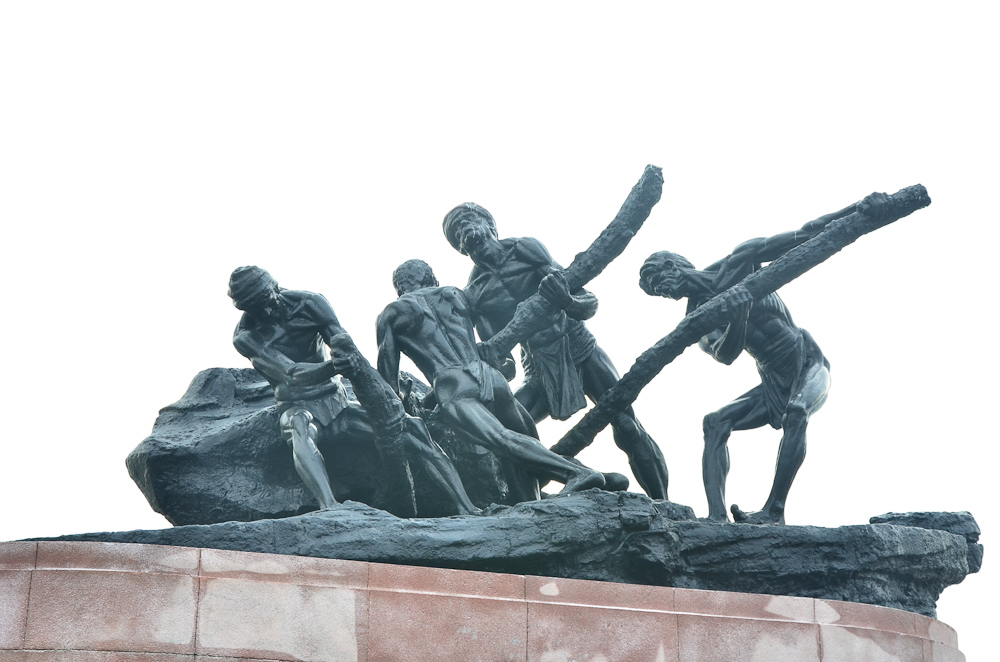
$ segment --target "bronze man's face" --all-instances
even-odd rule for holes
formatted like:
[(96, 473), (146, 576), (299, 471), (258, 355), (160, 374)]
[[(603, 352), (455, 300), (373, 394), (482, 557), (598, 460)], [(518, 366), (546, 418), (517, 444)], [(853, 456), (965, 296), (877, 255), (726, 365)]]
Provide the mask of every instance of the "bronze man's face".
[(461, 215), (455, 222), (454, 230), (459, 242), (459, 250), (468, 255), (473, 256), (477, 254), (494, 238), (489, 223), (481, 216), (472, 212)]
[(262, 284), (251, 299), (241, 303), (242, 309), (254, 317), (263, 320), (276, 320), (280, 315), (280, 305), (278, 291), (276, 285), (272, 280)]
[(685, 273), (689, 270), (685, 267), (677, 264), (672, 260), (666, 260), (661, 267), (646, 279), (655, 295), (678, 300), (688, 295), (686, 285)]

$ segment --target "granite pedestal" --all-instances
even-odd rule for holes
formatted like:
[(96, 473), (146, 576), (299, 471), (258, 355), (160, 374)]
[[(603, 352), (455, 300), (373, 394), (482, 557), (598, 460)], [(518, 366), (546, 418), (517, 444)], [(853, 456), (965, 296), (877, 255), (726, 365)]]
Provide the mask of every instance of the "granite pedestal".
[(847, 661), (955, 662), (963, 660), (954, 630), (939, 621), (909, 612), (861, 604), (806, 598), (695, 590), (169, 546), (82, 542), (16, 542), (0, 544), (0, 662), (180, 662), (184, 660), (303, 660), (320, 662), (499, 661), (550, 662), (632, 662)]

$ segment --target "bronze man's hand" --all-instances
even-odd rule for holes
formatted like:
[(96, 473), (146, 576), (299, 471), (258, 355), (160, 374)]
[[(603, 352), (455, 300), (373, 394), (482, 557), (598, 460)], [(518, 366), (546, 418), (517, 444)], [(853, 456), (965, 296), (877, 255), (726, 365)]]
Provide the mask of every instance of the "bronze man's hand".
[(502, 364), (498, 368), (501, 373), (508, 382), (512, 381), (516, 375), (516, 365), (513, 359), (509, 356), (503, 360)]
[(355, 355), (339, 355), (331, 360), (332, 365), (335, 372), (349, 377), (357, 372), (361, 367)]
[(477, 349), (481, 360), (485, 362), (500, 372), (508, 382), (514, 379), (516, 375), (516, 367), (512, 358), (508, 355), (502, 359), (490, 343), (477, 343)]
[(477, 350), (481, 360), (487, 363), (495, 368), (499, 369), (501, 365), (500, 359), (497, 353), (490, 344), (482, 342), (477, 343)]
[(564, 309), (572, 303), (572, 298), (564, 275), (562, 271), (556, 271), (545, 276), (541, 282), (538, 289), (538, 293), (547, 300), (561, 309)]
[(346, 333), (333, 336), (329, 344), (331, 350), (333, 354), (331, 362), (335, 371), (339, 374), (343, 374), (349, 376), (358, 372), (364, 367), (360, 362), (364, 360), (350, 336)]
[(745, 287), (738, 285), (726, 292), (722, 299), (722, 312), (733, 321), (737, 322), (746, 318), (750, 306), (753, 302), (753, 297)]

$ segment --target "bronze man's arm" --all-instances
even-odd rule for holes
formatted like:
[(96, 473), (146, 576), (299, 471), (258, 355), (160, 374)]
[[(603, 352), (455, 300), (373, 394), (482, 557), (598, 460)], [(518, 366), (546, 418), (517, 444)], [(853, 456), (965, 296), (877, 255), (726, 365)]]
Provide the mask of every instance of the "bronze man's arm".
[(556, 262), (543, 244), (534, 238), (523, 238), (518, 243), (516, 249), (519, 255), (525, 262), (535, 265), (542, 276), (538, 293), (553, 304), (564, 310), (569, 317), (580, 321), (592, 318), (597, 313), (598, 303), (596, 296), (582, 287), (573, 292), (570, 291), (561, 266)]
[[(310, 297), (306, 302), (306, 309), (309, 315), (318, 327), (318, 331), (326, 344), (332, 349), (335, 343), (334, 338), (339, 335), (347, 333), (340, 324), (332, 307), (326, 298), (318, 294)], [(308, 386), (322, 383), (338, 373), (330, 361), (319, 363), (300, 362), (294, 365), (289, 372), (289, 382), (297, 386)]]
[(384, 311), (378, 318), (376, 331), (378, 347), (377, 369), (380, 375), (398, 396), (399, 394), (399, 375), (400, 351), (396, 344), (391, 324), (389, 311)]
[[(516, 365), (510, 351), (503, 357), (493, 357), (484, 355), (487, 346), (481, 342), (476, 346), (481, 359), (494, 366), (498, 367), (501, 373), (507, 381), (513, 380), (516, 375)], [(496, 332), (488, 318), (483, 315), (474, 314), (474, 324), (481, 341), (485, 341), (494, 336)]]
[(598, 307), (598, 301), (595, 295), (584, 288), (580, 288), (577, 292), (570, 293), (565, 277), (561, 268), (552, 271), (542, 279), (538, 289), (539, 294), (555, 305), (563, 309), (570, 318), (583, 321), (591, 318), (596, 314)]
[(334, 337), (338, 335), (347, 333), (341, 325), (332, 307), (326, 298), (321, 295), (314, 295), (308, 302), (308, 309), (312, 317), (319, 327), (319, 331), (325, 342), (330, 346)]
[(738, 246), (732, 256), (739, 258), (741, 253), (752, 252), (752, 261), (758, 263), (771, 262), (795, 247), (811, 239), (820, 233), (832, 222), (853, 213), (857, 208), (857, 202), (839, 211), (818, 218), (803, 225), (801, 229), (772, 236), (773, 237), (753, 239)]
[(290, 379), (290, 373), (297, 364), (280, 352), (264, 345), (256, 335), (250, 331), (238, 329), (234, 336), (233, 343), (238, 352), (250, 360), (255, 369), (273, 382), (288, 383)]
[(730, 366), (739, 356), (745, 348), (749, 314), (752, 303), (752, 297), (743, 289), (740, 293), (745, 295), (738, 298), (731, 305), (727, 301), (727, 313), (730, 319), (729, 323), (726, 327), (717, 329), (703, 337), (699, 342), (700, 347), (718, 361)]

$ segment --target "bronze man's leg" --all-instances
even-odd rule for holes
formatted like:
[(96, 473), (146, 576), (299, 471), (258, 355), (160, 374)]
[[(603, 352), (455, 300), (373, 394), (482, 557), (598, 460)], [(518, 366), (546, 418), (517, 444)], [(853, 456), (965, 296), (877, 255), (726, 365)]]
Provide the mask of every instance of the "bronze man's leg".
[(564, 483), (563, 493), (604, 486), (604, 479), (600, 472), (576, 465), (547, 449), (537, 440), (505, 428), (485, 406), (475, 398), (453, 398), (441, 407), (447, 418), (447, 423), (455, 432), (493, 452), (513, 460), (530, 473), (545, 478), (552, 478)]
[(826, 401), (830, 385), (830, 372), (822, 363), (811, 367), (799, 391), (790, 400), (782, 421), (783, 436), (778, 453), (774, 483), (761, 513), (770, 521), (783, 523), (786, 500), (794, 479), (804, 459), (806, 452), (806, 427), (809, 419)]
[(703, 456), (703, 480), (709, 507), (709, 519), (726, 522), (728, 518), (725, 500), (725, 485), (730, 465), (727, 441), (732, 431), (754, 429), (768, 424), (769, 418), (762, 386), (758, 386), (716, 412), (708, 414), (703, 420), (703, 426), (705, 446)]
[(535, 439), (539, 438), (535, 422), (523, 405), (510, 391), (506, 383), (499, 383), (494, 386), (493, 393), (492, 413), (501, 424), (508, 429)]
[[(492, 412), (500, 423), (507, 429), (535, 439), (539, 437), (534, 421), (517, 396), (511, 394), (509, 387), (503, 382), (495, 385)], [(536, 500), (541, 498), (539, 479), (524, 470), (519, 463), (507, 461), (504, 465), (504, 474), (511, 492), (510, 496), (518, 501)], [(544, 405), (546, 398), (542, 397), (539, 401)], [(547, 411), (542, 417), (547, 416)]]
[(456, 508), (459, 514), (476, 514), (480, 512), (471, 501), (453, 464), (439, 445), (433, 441), (422, 420), (408, 416), (404, 423), (404, 442), (409, 456), (419, 461), (434, 484), (445, 493)]
[(525, 380), (518, 389), (515, 396), (518, 401), (527, 412), (529, 416), (534, 423), (538, 423), (550, 415), (549, 407), (546, 396), (539, 384), (532, 380)]
[[(641, 487), (652, 499), (667, 499), (668, 473), (664, 458), (658, 446), (645, 430), (636, 418), (633, 409), (630, 407), (615, 418), (611, 424), (616, 445), (626, 453), (633, 474)], [(619, 376), (609, 357), (600, 347), (595, 347), (594, 352), (582, 366), (584, 390), (586, 394), (592, 401), (597, 402), (603, 394), (618, 382)]]
[(313, 422), (313, 416), (305, 407), (295, 406), (282, 413), (280, 420), (280, 426), (283, 438), (288, 442), (292, 449), (295, 469), (309, 491), (316, 499), (321, 509), (329, 509), (337, 504), (331, 489), (324, 459), (316, 445), (318, 430)]
[[(454, 466), (443, 450), (431, 438), (422, 421), (401, 413), (403, 404), (399, 403), (400, 414), (404, 416), (404, 429), (401, 437), (408, 459), (420, 463), (435, 486), (447, 495), (459, 514), (472, 514), (480, 512), (470, 500)], [(374, 428), (365, 410), (361, 406), (353, 405), (343, 411), (336, 419), (337, 432), (346, 437), (363, 440), (367, 443), (374, 444)], [(396, 398), (395, 394), (386, 387), (386, 398)]]

